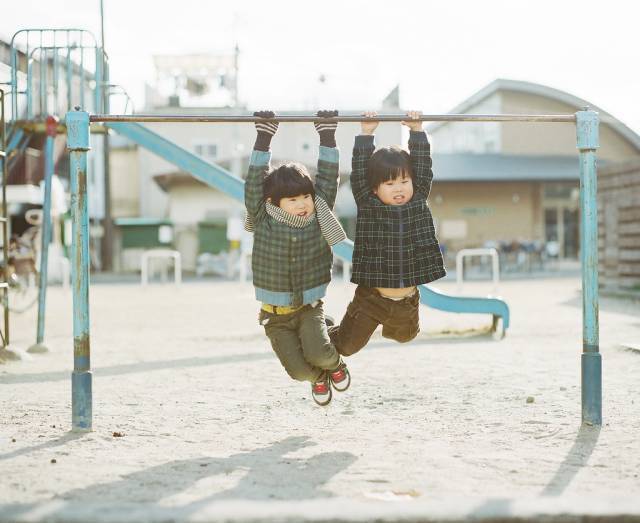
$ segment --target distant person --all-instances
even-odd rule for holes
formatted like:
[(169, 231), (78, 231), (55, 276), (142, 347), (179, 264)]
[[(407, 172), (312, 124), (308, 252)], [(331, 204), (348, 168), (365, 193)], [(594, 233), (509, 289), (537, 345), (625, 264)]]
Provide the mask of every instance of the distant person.
[(410, 128), (409, 153), (397, 146), (375, 149), (374, 132), (378, 125), (375, 112), (365, 112), (366, 120), (361, 123), (361, 134), (355, 138), (352, 163), (351, 186), (357, 206), (356, 236), (353, 257), (352, 283), (359, 284), (340, 324), (329, 328), (330, 337), (340, 354), (346, 356), (352, 355), (364, 347), (378, 326), (382, 324), (382, 336), (400, 342), (407, 342), (415, 338), (419, 331), (419, 293), (417, 286), (445, 277), (446, 272), (430, 209), (427, 203), (433, 177), (429, 142), (420, 120), (420, 112), (410, 111), (402, 124)]
[(313, 400), (320, 405), (327, 405), (332, 399), (331, 387), (338, 391), (344, 391), (349, 387), (351, 378), (348, 370), (328, 336), (322, 300), (330, 281), (333, 259), (331, 246), (345, 239), (346, 235), (332, 210), (336, 198), (339, 175), (339, 154), (335, 140), (336, 122), (323, 122), (322, 118), (337, 116), (337, 111), (321, 111), (317, 113), (319, 121), (314, 123), (320, 138), (318, 169), (315, 184), (304, 166), (297, 163), (287, 163), (275, 169), (270, 168), (270, 142), (278, 128), (278, 122), (267, 121), (275, 115), (270, 111), (261, 111), (253, 115), (266, 120), (256, 122), (257, 137), (251, 158), (245, 188), (245, 203), (247, 211), (246, 229), (254, 232), (252, 258), (253, 280), (256, 297), (262, 304), (259, 317), (274, 351), (287, 372), (293, 379), (311, 382)]

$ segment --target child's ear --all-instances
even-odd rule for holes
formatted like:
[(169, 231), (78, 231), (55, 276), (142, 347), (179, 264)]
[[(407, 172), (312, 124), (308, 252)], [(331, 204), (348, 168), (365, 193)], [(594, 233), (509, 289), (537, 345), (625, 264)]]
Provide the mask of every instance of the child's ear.
[(266, 199), (268, 200), (265, 200), (269, 203), (272, 203), (272, 200), (270, 196), (269, 198)]
[(373, 188), (372, 191), (374, 195), (377, 195), (378, 191), (378, 190), (377, 186), (376, 188)]

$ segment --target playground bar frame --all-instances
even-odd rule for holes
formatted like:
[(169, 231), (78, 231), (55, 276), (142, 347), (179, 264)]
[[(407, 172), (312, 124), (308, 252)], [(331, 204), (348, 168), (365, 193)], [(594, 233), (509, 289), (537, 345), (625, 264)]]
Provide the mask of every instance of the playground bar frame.
[[(151, 122), (192, 122), (215, 123), (252, 123), (260, 121), (280, 122), (284, 123), (324, 121), (331, 122), (355, 122), (368, 121), (393, 122), (408, 121), (407, 114), (381, 114), (374, 117), (366, 117), (360, 114), (351, 114), (328, 118), (320, 118), (314, 115), (277, 115), (273, 118), (266, 119), (248, 115), (145, 115), (141, 114), (131, 115), (112, 115), (96, 114), (90, 116), (90, 122), (136, 122), (140, 123)], [(448, 114), (446, 115), (422, 115), (415, 121), (453, 121), (476, 122), (549, 122), (576, 123), (576, 114), (541, 115), (521, 114), (480, 115), (470, 114)]]
[[(91, 430), (91, 376), (89, 362), (89, 294), (88, 218), (86, 200), (87, 152), (89, 148), (89, 122), (165, 122), (250, 123), (258, 121), (311, 122), (319, 120), (316, 115), (296, 115), (276, 116), (272, 119), (263, 119), (252, 116), (230, 115), (221, 116), (207, 115), (93, 115), (77, 110), (67, 113), (68, 147), (71, 152), (71, 173), (73, 236), (72, 274), (74, 298), (74, 370), (72, 382), (72, 421), (74, 430)], [(582, 388), (582, 422), (589, 425), (602, 425), (602, 367), (599, 349), (598, 298), (598, 265), (596, 151), (598, 147), (599, 118), (597, 113), (586, 108), (574, 114), (540, 115), (522, 114), (489, 114), (485, 115), (459, 114), (421, 115), (419, 121), (505, 122), (575, 123), (576, 127), (580, 177), (582, 290), (583, 304), (583, 336), (581, 366)], [(347, 122), (373, 121), (394, 122), (407, 120), (407, 114), (382, 114), (371, 118), (360, 115), (349, 115), (320, 119), (326, 121)], [(337, 256), (342, 256), (340, 244), (333, 249)]]

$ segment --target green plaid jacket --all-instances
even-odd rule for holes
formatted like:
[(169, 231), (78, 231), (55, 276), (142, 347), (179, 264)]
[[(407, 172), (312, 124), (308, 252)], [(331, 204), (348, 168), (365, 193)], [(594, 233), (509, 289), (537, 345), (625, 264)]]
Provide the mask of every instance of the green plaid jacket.
[(375, 149), (374, 136), (356, 136), (352, 162), (351, 186), (357, 206), (357, 221), (351, 282), (369, 287), (402, 288), (431, 282), (446, 275), (443, 260), (436, 235), (432, 215), (427, 203), (433, 177), (430, 145), (425, 132), (410, 132), (409, 147), (410, 159), (413, 171), (414, 197), (407, 203), (399, 206), (383, 204), (371, 191), (367, 178), (368, 163)]
[[(263, 193), (263, 181), (270, 168), (271, 152), (253, 150), (245, 186), (245, 203), (247, 211), (254, 223), (254, 242), (252, 254), (253, 281), (257, 300), (273, 305), (290, 306), (298, 306), (316, 301), (322, 298), (330, 281), (333, 258), (331, 249), (322, 234), (317, 219), (304, 228), (295, 228), (274, 219), (266, 211)], [(334, 205), (337, 192), (339, 172), (339, 154), (338, 149), (320, 146), (318, 162), (318, 170), (315, 180), (315, 188), (317, 195), (324, 199), (331, 209)]]

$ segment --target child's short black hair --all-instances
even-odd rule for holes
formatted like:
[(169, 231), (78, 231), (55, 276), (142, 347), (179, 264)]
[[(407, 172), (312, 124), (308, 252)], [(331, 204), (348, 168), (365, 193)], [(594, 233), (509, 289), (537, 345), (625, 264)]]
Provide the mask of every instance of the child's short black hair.
[(378, 148), (370, 158), (367, 171), (367, 177), (371, 190), (377, 189), (383, 183), (401, 177), (410, 177), (413, 181), (414, 175), (409, 154), (404, 150), (397, 146)]
[(263, 193), (265, 200), (270, 198), (273, 205), (279, 206), (281, 199), (296, 196), (310, 194), (315, 198), (315, 191), (313, 182), (307, 170), (304, 165), (294, 162), (290, 162), (282, 165), (270, 172), (265, 178), (263, 186)]

